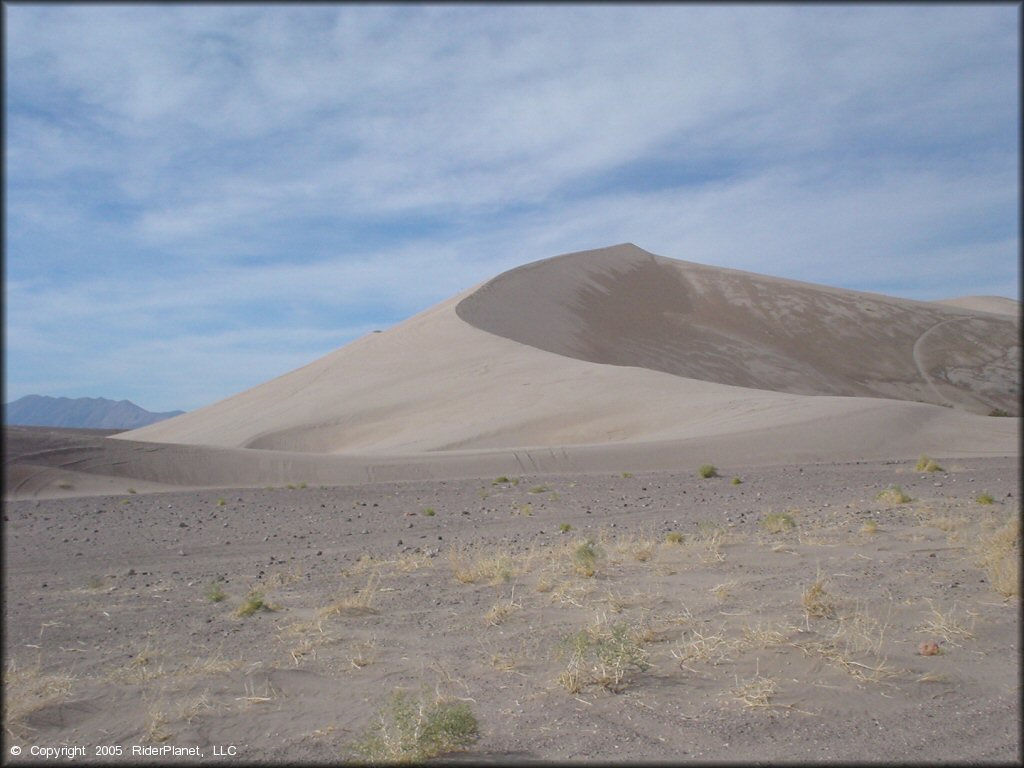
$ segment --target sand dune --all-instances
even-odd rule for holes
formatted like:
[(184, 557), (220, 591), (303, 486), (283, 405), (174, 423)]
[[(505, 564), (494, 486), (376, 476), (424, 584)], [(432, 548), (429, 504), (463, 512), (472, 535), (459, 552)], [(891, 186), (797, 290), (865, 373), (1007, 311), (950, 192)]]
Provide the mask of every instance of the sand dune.
[[(385, 332), (365, 337), (303, 368), (207, 408), (123, 435), (127, 439), (309, 452), (367, 454), (658, 441), (716, 435), (816, 420), (835, 409), (836, 415), (893, 406), (864, 399), (883, 398), (954, 406), (958, 410), (987, 414), (993, 407), (1016, 413), (1019, 363), (1018, 324), (1009, 318), (976, 315), (967, 310), (815, 286), (669, 260), (627, 245), (558, 257), (518, 268)], [(915, 413), (908, 402), (900, 411)]]
[(983, 416), (995, 408), (1018, 413), (1019, 318), (971, 309), (851, 292), (661, 258), (629, 244), (546, 259), (502, 274), (381, 333), (370, 334), (298, 370), (204, 408), (102, 441), (86, 458), (43, 453), (7, 464), (22, 492), (35, 494), (62, 484), (84, 489), (90, 483), (59, 478), (55, 473), (106, 474), (154, 483), (218, 486), (291, 482), (345, 483), (412, 478), (470, 477), (521, 471), (612, 471), (624, 468), (666, 469), (719, 456), (747, 463), (873, 459), (918, 455), (1008, 455), (1017, 453), (1019, 420)]

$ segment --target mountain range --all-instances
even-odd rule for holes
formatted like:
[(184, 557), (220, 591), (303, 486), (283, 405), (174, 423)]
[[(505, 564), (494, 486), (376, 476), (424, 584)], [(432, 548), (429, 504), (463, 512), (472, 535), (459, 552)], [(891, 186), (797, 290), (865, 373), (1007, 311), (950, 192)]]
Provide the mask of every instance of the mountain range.
[(159, 412), (150, 412), (127, 400), (116, 401), (104, 398), (75, 398), (28, 395), (4, 406), (4, 425), (107, 429), (136, 429), (183, 414), (185, 411)]

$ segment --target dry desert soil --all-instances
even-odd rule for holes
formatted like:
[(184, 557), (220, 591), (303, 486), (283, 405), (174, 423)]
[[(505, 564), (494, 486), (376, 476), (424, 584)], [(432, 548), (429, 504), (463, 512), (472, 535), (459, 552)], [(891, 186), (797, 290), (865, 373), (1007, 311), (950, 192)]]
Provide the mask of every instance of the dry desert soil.
[[(702, 479), (696, 466), (653, 472), (583, 473), (377, 484), (206, 490), (8, 501), (5, 505), (5, 758), (29, 763), (31, 746), (83, 745), (87, 762), (104, 745), (198, 747), (206, 760), (282, 763), (361, 761), (373, 724), (394, 716), (395, 693), (468, 705), (479, 735), (458, 758), (467, 761), (752, 761), (1013, 762), (1020, 760), (1018, 461), (1014, 458), (937, 459), (940, 471), (916, 471), (913, 460), (733, 467), (725, 456), (709, 456), (721, 476)], [(246, 617), (239, 613), (256, 594), (263, 605)], [(213, 749), (231, 746), (237, 755), (215, 758)], [(909, 500), (884, 497), (896, 485)]]

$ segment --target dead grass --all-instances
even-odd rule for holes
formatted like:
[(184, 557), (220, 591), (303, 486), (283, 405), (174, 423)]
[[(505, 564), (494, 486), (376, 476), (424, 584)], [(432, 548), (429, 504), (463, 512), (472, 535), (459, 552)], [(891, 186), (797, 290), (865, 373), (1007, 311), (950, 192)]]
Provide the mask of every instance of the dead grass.
[(825, 580), (819, 571), (815, 581), (804, 591), (801, 601), (807, 618), (833, 618), (835, 614), (835, 601), (825, 588)]
[(1021, 553), (1020, 520), (1018, 514), (1012, 514), (1003, 525), (987, 536), (982, 536), (976, 548), (976, 555), (986, 573), (989, 584), (1001, 595), (1008, 598), (1020, 595), (1020, 563)]
[(457, 546), (449, 550), (449, 558), (455, 578), (461, 583), (476, 583), (482, 581), (497, 584), (510, 581), (517, 572), (514, 559), (508, 551), (498, 548), (473, 549), (465, 546)]
[(974, 638), (974, 624), (976, 616), (968, 611), (958, 611), (956, 602), (945, 612), (935, 607), (933, 601), (927, 600), (930, 610), (930, 616), (918, 627), (918, 631), (941, 637), (945, 643), (956, 646), (960, 646), (955, 640), (968, 640)]
[(353, 594), (342, 597), (320, 610), (320, 616), (325, 618), (342, 615), (363, 615), (377, 612), (374, 607), (380, 576), (378, 571), (374, 571), (369, 577), (365, 586), (358, 590)]
[(71, 694), (76, 678), (68, 674), (44, 673), (38, 663), (26, 666), (18, 665), (12, 658), (4, 668), (3, 685), (4, 690), (3, 703), (3, 718), (5, 730), (14, 737), (24, 738), (29, 731), (22, 721), (31, 714), (45, 707), (66, 701)]

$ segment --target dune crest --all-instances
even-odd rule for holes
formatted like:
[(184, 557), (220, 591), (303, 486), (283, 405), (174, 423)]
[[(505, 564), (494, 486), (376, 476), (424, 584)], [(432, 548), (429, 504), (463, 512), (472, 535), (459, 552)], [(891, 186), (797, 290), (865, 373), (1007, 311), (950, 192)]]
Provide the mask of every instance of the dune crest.
[(683, 377), (736, 386), (799, 394), (879, 397), (947, 405), (982, 414), (996, 408), (1017, 413), (1020, 356), (1019, 321), (963, 309), (820, 286), (663, 258), (628, 244), (541, 261), (503, 273), (461, 301), (455, 310), (464, 321), (491, 333), (558, 354), (592, 362), (657, 370)]

